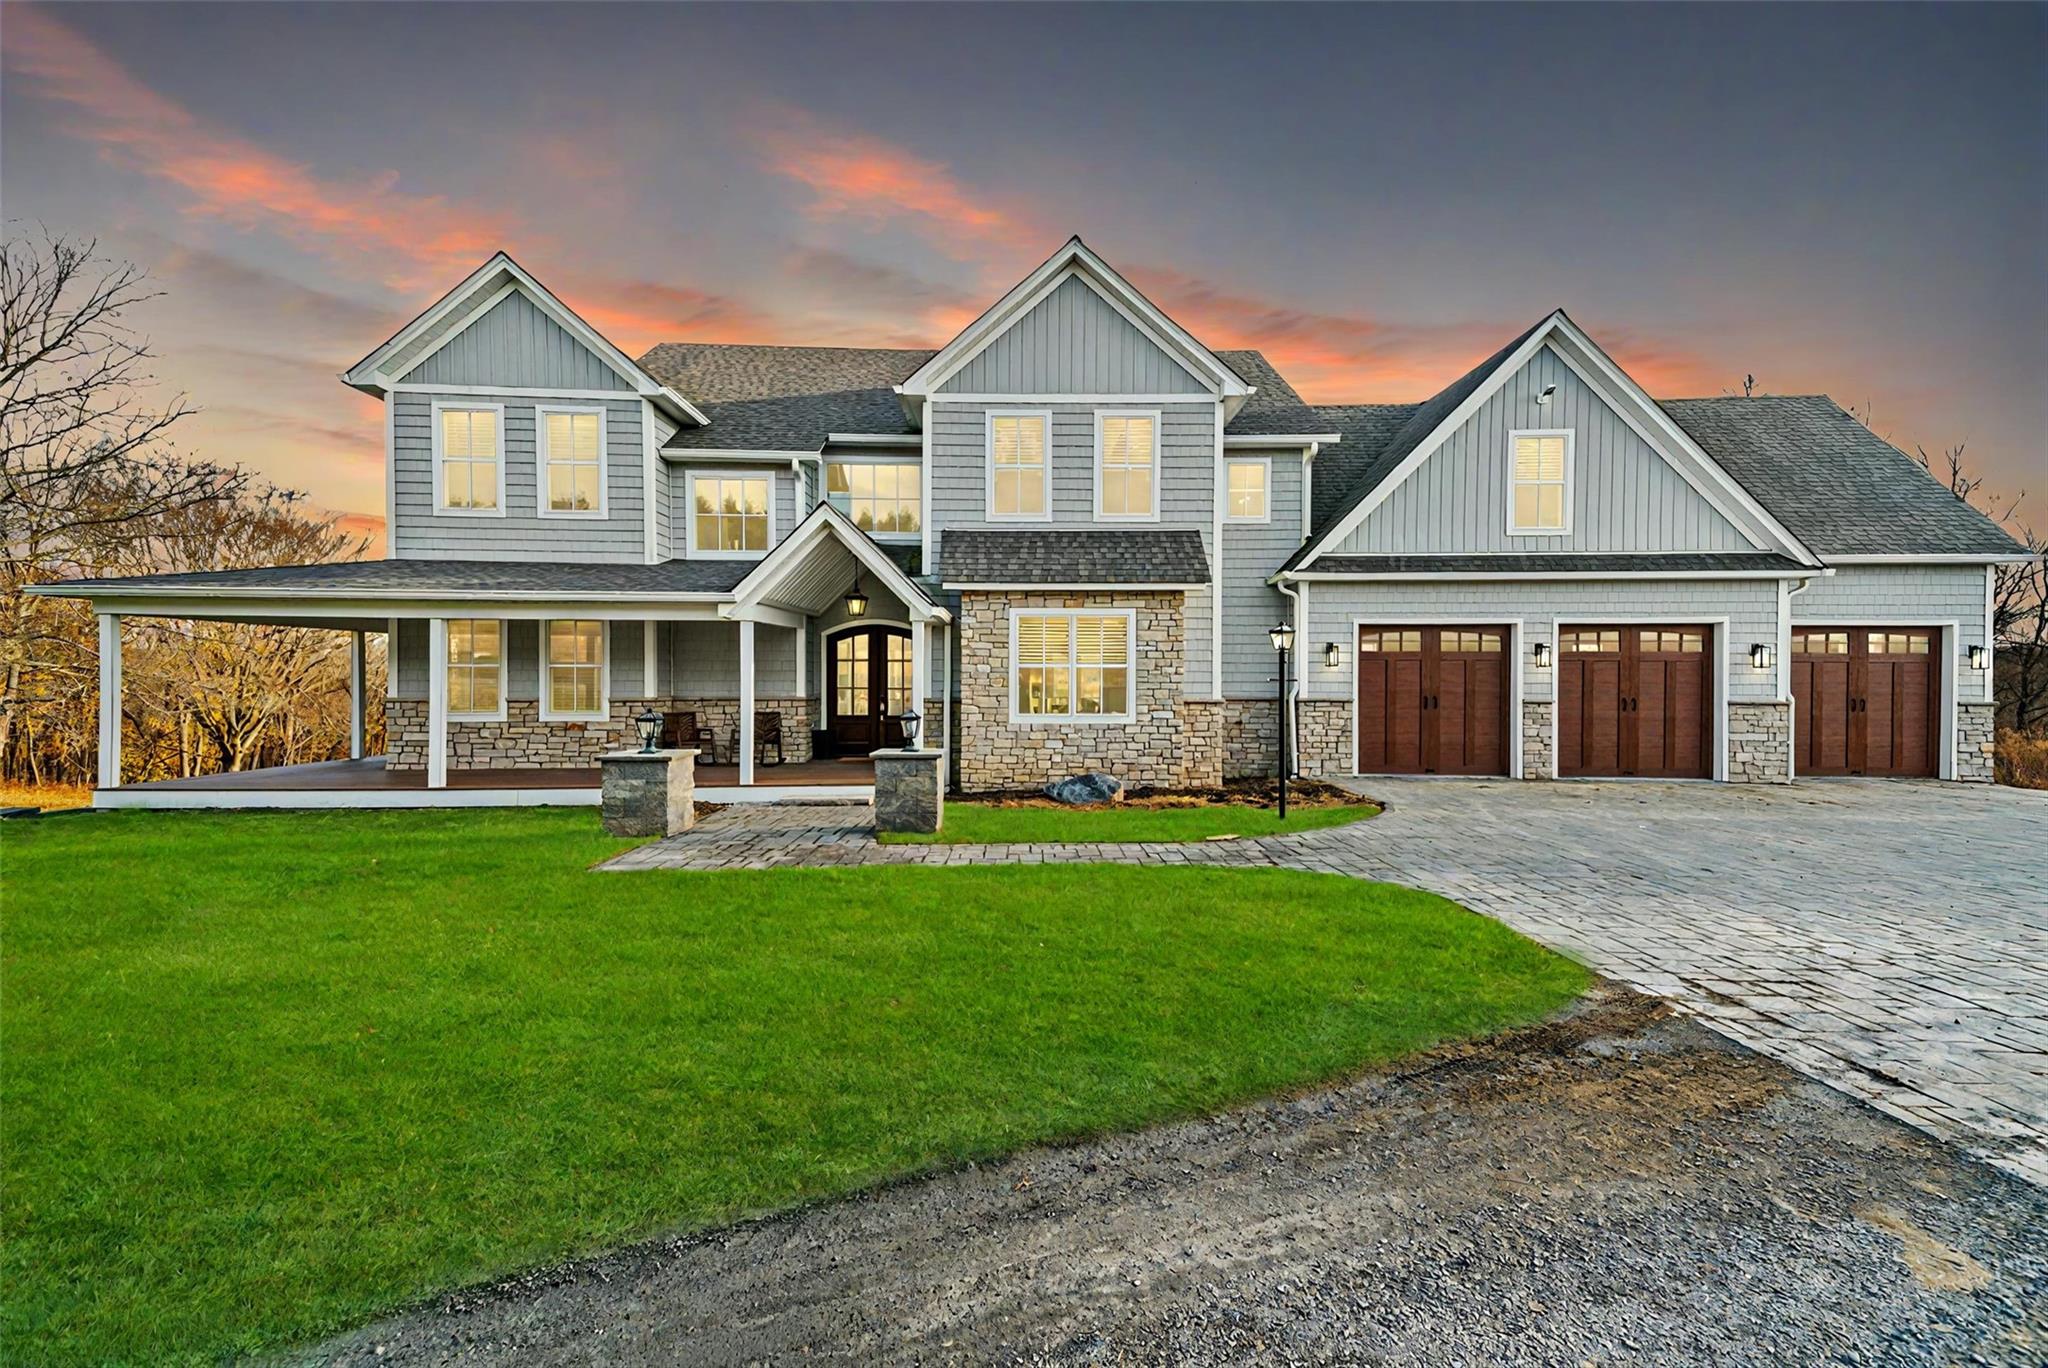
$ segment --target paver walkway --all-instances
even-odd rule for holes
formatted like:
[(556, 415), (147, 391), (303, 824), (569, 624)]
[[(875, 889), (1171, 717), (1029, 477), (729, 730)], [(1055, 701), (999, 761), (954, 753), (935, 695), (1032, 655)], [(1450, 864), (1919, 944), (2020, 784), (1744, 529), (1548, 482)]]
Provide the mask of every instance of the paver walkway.
[(2000, 788), (1889, 781), (1816, 781), (1786, 788), (1652, 783), (1570, 784), (1371, 780), (1359, 785), (1389, 807), (1374, 821), (1293, 836), (1228, 843), (883, 847), (873, 840), (865, 806), (777, 805), (728, 808), (689, 833), (632, 850), (607, 869), (1061, 861), (1284, 865), (1425, 887), (1492, 916), (1637, 988), (1664, 996), (1737, 1040), (2040, 1184), (2048, 1185), (2048, 795)]

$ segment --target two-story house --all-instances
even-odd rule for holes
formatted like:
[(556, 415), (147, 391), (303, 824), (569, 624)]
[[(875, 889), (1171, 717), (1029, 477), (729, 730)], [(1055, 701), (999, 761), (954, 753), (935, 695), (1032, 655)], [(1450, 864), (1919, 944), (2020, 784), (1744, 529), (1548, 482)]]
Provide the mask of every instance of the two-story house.
[[(103, 615), (103, 804), (590, 801), (595, 755), (629, 743), (636, 714), (688, 714), (703, 739), (715, 797), (864, 792), (867, 752), (901, 740), (895, 719), (914, 707), (962, 791), (1010, 790), (1096, 767), (1143, 786), (1192, 786), (1274, 771), (1284, 716), (1301, 773), (1657, 777), (1779, 782), (1834, 773), (1988, 779), (1992, 716), (1989, 588), (1994, 565), (2026, 552), (1825, 397), (1654, 400), (1562, 312), (1550, 314), (1437, 395), (1413, 404), (1308, 406), (1258, 352), (1210, 350), (1074, 238), (938, 351), (668, 343), (629, 358), (505, 255), (495, 257), (342, 376), (385, 404), (389, 558), (375, 562), (66, 583)], [(119, 621), (136, 614), (310, 624), (388, 636), (388, 756), (251, 776), (119, 786)], [(1291, 624), (1297, 665), (1283, 709), (1269, 632)]]

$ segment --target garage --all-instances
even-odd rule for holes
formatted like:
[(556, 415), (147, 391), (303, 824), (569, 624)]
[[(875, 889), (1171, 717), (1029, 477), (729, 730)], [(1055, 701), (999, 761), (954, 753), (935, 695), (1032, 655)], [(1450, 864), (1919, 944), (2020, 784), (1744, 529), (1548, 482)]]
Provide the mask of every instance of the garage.
[(1472, 775), (1507, 774), (1507, 668), (1512, 637), (1506, 626), (1361, 626), (1359, 629), (1357, 693), (1360, 773)]
[(1796, 628), (1792, 635), (1791, 671), (1794, 700), (1794, 766), (1799, 775), (1866, 775), (1896, 777), (1935, 777), (1939, 766), (1939, 632), (1932, 628), (1824, 627)]
[(1712, 772), (1712, 629), (1705, 625), (1658, 625), (1571, 626), (1560, 630), (1558, 644), (1558, 773), (1567, 777), (1709, 778)]

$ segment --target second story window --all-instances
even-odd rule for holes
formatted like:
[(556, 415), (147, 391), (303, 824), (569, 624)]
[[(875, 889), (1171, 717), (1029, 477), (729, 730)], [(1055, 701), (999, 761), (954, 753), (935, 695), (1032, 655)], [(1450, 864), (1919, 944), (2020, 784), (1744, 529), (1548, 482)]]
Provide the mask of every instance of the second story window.
[(1226, 495), (1225, 518), (1227, 522), (1264, 523), (1269, 521), (1269, 490), (1271, 463), (1267, 458), (1228, 461), (1226, 472)]
[(446, 406), (435, 410), (436, 478), (440, 511), (496, 514), (502, 512), (502, 469), (500, 449), (502, 410), (495, 406), (462, 407)]
[(1547, 535), (1568, 533), (1573, 436), (1570, 430), (1518, 431), (1511, 434), (1512, 488), (1508, 533), (1515, 535)]
[(921, 526), (920, 488), (922, 471), (918, 464), (830, 463), (826, 466), (827, 500), (861, 529), (879, 538), (917, 534)]
[(599, 410), (572, 410), (540, 409), (538, 414), (542, 487), (541, 511), (545, 514), (602, 514), (604, 504), (604, 414)]
[(1097, 419), (1096, 515), (1106, 519), (1151, 519), (1157, 517), (1157, 466), (1159, 417), (1156, 413), (1099, 413)]
[(773, 524), (770, 509), (771, 479), (767, 475), (699, 474), (691, 476), (692, 510), (690, 529), (690, 551), (703, 556), (756, 556), (768, 551)]
[(1049, 439), (1049, 415), (1045, 413), (990, 413), (988, 420), (988, 517), (992, 520), (1044, 520), (1049, 516), (1050, 496)]

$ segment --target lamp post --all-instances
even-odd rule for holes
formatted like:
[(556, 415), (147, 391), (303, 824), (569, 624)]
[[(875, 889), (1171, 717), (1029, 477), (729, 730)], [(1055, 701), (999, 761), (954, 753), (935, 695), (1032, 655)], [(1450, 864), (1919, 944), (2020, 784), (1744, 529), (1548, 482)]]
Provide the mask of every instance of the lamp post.
[(904, 750), (919, 750), (918, 736), (921, 719), (919, 714), (912, 708), (907, 707), (898, 719), (904, 738)]
[(1279, 666), (1278, 683), (1279, 779), (1278, 812), (1281, 822), (1286, 820), (1288, 787), (1290, 770), (1288, 711), (1288, 658), (1295, 634), (1293, 626), (1284, 621), (1270, 629), (1269, 638), (1278, 655)]
[(663, 723), (662, 715), (650, 708), (636, 717), (635, 722), (641, 745), (641, 754), (652, 754), (656, 752)]

